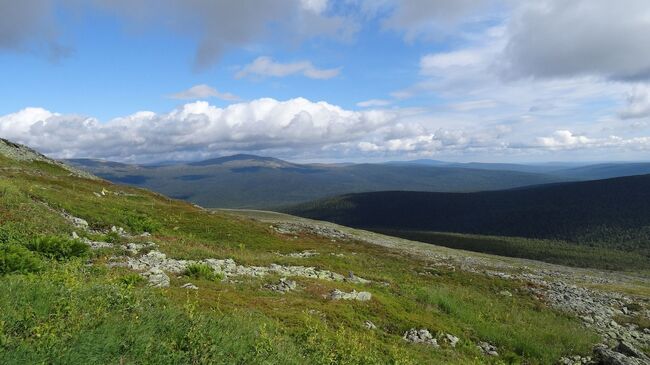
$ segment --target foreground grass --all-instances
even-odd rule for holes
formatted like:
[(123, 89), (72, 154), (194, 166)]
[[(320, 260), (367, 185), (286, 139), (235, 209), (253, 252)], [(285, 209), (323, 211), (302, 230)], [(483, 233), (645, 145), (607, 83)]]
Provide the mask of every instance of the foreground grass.
[[(243, 264), (267, 265), (271, 263), (313, 266), (345, 274), (350, 271), (374, 282), (368, 286), (297, 278), (300, 290), (284, 295), (261, 289), (263, 285), (279, 278), (241, 278), (225, 282), (201, 275), (173, 277), (170, 289), (149, 289), (131, 272), (121, 269), (109, 269), (101, 264), (117, 252), (109, 250), (62, 258), (47, 251), (28, 251), (42, 263), (39, 272), (17, 273), (0, 275), (0, 363), (102, 364), (107, 363), (160, 364), (249, 364), (409, 364), (432, 363), (467, 364), (551, 364), (563, 355), (586, 354), (598, 339), (575, 320), (551, 310), (527, 295), (524, 284), (428, 266), (428, 262), (387, 249), (358, 242), (335, 242), (315, 236), (281, 236), (265, 225), (247, 219), (212, 213), (146, 191), (70, 177), (65, 171), (0, 160), (0, 166), (16, 167), (0, 171), (0, 245), (18, 245), (28, 250), (39, 237), (68, 237), (74, 229), (55, 211), (61, 209), (87, 220), (95, 230), (119, 225), (134, 233), (145, 231), (153, 233), (152, 239), (171, 257), (193, 259), (230, 257)], [(455, 349), (443, 345), (440, 349), (405, 343), (400, 337), (411, 327), (430, 329), (437, 337), (449, 332), (462, 339)], [(368, 290), (374, 295), (370, 302), (331, 302), (322, 296), (335, 288), (343, 290)], [(480, 340), (499, 346), (500, 358), (485, 358), (474, 346)], [(314, 249), (321, 254), (308, 259), (282, 257), (275, 254)], [(189, 291), (178, 287), (191, 279), (201, 290)], [(378, 330), (368, 330), (362, 325), (367, 319), (377, 324)], [(108, 236), (91, 238), (119, 241), (120, 237)], [(503, 289), (513, 293), (512, 298), (499, 295)], [(104, 189), (109, 192), (104, 196), (94, 195)]]

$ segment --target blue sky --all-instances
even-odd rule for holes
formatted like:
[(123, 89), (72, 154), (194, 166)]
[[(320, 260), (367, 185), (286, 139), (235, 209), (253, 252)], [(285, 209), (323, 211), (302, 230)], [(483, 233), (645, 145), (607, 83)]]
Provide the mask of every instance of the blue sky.
[(127, 161), (196, 159), (241, 152), (255, 153), (308, 161), (371, 161), (426, 158), (466, 161), (645, 160), (650, 149), (650, 49), (650, 6), (639, 0), (626, 0), (615, 6), (604, 0), (577, 0), (569, 4), (559, 0), (526, 1), (422, 0), (252, 0), (244, 2), (217, 1), (145, 0), (139, 2), (96, 0), (27, 0), (20, 2), (0, 1), (0, 59), (2, 82), (0, 89), (0, 136), (25, 143), (56, 157), (91, 157)]

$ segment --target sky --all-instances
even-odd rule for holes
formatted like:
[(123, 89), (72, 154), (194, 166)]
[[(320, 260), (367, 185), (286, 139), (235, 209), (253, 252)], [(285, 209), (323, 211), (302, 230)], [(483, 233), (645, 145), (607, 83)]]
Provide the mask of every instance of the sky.
[(186, 161), (240, 153), (274, 156), (295, 161), (383, 161), (427, 158), (454, 161), (512, 162), (649, 160), (650, 152), (650, 4), (645, 0), (326, 0), (0, 0), (0, 136), (30, 146), (55, 158), (98, 158), (125, 162)]

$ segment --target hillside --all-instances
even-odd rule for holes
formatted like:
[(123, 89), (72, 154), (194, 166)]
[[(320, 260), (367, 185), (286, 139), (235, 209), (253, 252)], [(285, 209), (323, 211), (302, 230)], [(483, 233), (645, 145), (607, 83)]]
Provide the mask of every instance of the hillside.
[(502, 246), (498, 249), (492, 244), (485, 242), (481, 245), (457, 246), (450, 236), (430, 235), (434, 232), (448, 232), (558, 240), (585, 246), (612, 249), (638, 254), (642, 260), (639, 265), (650, 265), (650, 207), (647, 203), (650, 198), (650, 175), (644, 175), (603, 180), (546, 185), (500, 191), (469, 193), (385, 192), (352, 194), (301, 205), (288, 210), (294, 214), (311, 218), (330, 221), (354, 227), (362, 227), (431, 242), (449, 241), (450, 246), (501, 254), (514, 254)]
[(230, 364), (234, 363), (297, 364), (498, 364), (507, 363), (552, 364), (562, 357), (592, 356), (592, 345), (605, 341), (593, 354), (603, 361), (617, 357), (642, 361), (645, 356), (607, 347), (620, 337), (641, 351), (649, 350), (650, 336), (644, 333), (649, 294), (647, 277), (571, 269), (470, 254), (290, 217), (268, 219), (235, 212), (213, 212), (148, 191), (75, 174), (59, 164), (30, 151), (17, 160), (11, 144), (0, 145), (0, 233), (0, 363), (101, 364)]
[(324, 164), (296, 164), (273, 158), (248, 155), (236, 155), (198, 162), (160, 165), (130, 165), (94, 160), (68, 160), (74, 165), (114, 182), (143, 187), (177, 198), (187, 200), (207, 207), (246, 208), (275, 208), (346, 193), (389, 190), (438, 191), (472, 191), (500, 189), (562, 181), (566, 178), (527, 172), (475, 169), (463, 167), (450, 167), (407, 165), (363, 164), (328, 165)]

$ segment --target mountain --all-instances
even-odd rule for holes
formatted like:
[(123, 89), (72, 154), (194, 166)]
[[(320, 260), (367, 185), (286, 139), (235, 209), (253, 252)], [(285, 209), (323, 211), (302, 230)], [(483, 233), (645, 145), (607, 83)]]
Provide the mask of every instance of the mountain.
[(607, 163), (576, 167), (572, 168), (555, 170), (552, 174), (572, 179), (604, 179), (623, 176), (628, 176), (650, 174), (650, 163), (644, 162), (639, 162), (637, 163)]
[[(502, 236), (557, 240), (581, 245), (612, 248), (641, 255), (650, 266), (650, 249), (650, 175), (635, 176), (583, 182), (561, 183), (490, 192), (460, 193), (439, 193), (394, 191), (350, 194), (304, 204), (288, 209), (290, 213), (309, 218), (330, 221), (349, 226), (391, 233), (400, 236), (439, 243), (444, 238), (435, 232), (447, 232), (494, 236)], [(492, 247), (473, 247), (486, 252), (509, 254), (500, 248), (498, 252)], [(444, 240), (453, 241), (448, 235)]]
[(492, 190), (563, 181), (567, 180), (562, 177), (526, 172), (477, 169), (458, 167), (388, 164), (297, 164), (270, 157), (247, 155), (236, 155), (196, 162), (160, 166), (129, 165), (78, 159), (67, 161), (77, 167), (85, 169), (110, 181), (144, 187), (174, 197), (211, 207), (242, 208), (275, 208), (346, 193), (388, 190), (441, 191), (465, 191)]
[[(630, 274), (581, 270), (527, 261), (509, 260), (422, 244), (329, 224), (265, 212), (212, 211), (139, 188), (114, 184), (76, 170), (18, 145), (0, 139), (0, 339), (0, 363), (5, 364), (369, 364), (451, 364), (500, 363), (553, 364), (564, 356), (588, 356), (604, 332), (630, 339), (625, 349), (644, 346), (643, 327), (623, 325), (646, 322), (648, 278), (641, 272), (630, 281)], [(604, 283), (607, 295), (584, 289), (584, 281)], [(580, 315), (591, 320), (589, 328), (568, 308), (581, 307)], [(630, 350), (612, 353), (628, 359)], [(619, 311), (621, 304), (631, 308), (626, 315)], [(556, 298), (569, 298), (570, 303), (558, 302)]]

